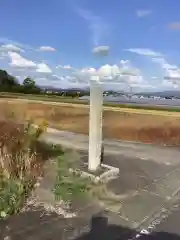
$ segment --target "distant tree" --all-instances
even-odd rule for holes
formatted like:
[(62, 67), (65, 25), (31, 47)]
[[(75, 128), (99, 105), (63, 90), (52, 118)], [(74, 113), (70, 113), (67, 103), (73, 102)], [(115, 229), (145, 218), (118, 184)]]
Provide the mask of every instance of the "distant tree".
[(77, 92), (75, 91), (67, 91), (66, 96), (72, 97), (73, 98), (77, 97)]
[(14, 86), (13, 85), (12, 92), (19, 93), (24, 93), (24, 89), (23, 85), (18, 84), (18, 85)]
[(41, 91), (39, 87), (37, 87), (35, 81), (29, 77), (28, 77), (24, 79), (23, 84), (23, 93), (39, 94)]
[(4, 70), (0, 70), (0, 89), (1, 93), (3, 91), (8, 91), (10, 92), (14, 90), (14, 88), (20, 85), (15, 77), (10, 75)]
[(90, 96), (90, 92), (88, 91), (82, 91), (79, 93), (79, 97), (86, 96)]
[(41, 89), (37, 86), (36, 85), (35, 81), (29, 77), (25, 78), (22, 85), (20, 84), (19, 83), (17, 79), (13, 76), (7, 73), (7, 71), (3, 70), (0, 69), (0, 92), (8, 92), (25, 93), (32, 93), (37, 94), (41, 93)]
[(24, 87), (35, 87), (36, 85), (34, 80), (29, 77), (28, 77), (24, 79), (23, 83)]

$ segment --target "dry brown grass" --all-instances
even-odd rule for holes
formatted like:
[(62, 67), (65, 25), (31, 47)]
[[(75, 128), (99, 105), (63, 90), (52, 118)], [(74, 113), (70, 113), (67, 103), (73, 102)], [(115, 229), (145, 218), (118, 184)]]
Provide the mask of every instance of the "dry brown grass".
[[(179, 116), (162, 116), (153, 114), (146, 114), (106, 110), (104, 111), (103, 132), (104, 137), (109, 138), (113, 138), (125, 140), (136, 141), (140, 141), (150, 143), (157, 143), (175, 145), (180, 145), (180, 120)], [(5, 104), (0, 102), (0, 118), (3, 119), (9, 117), (15, 116), (15, 118), (21, 120), (29, 118), (33, 118), (35, 122), (39, 124), (43, 121), (47, 121), (50, 127), (53, 127), (62, 130), (66, 130), (74, 132), (88, 134), (89, 118), (89, 112), (88, 108), (75, 107), (71, 106), (53, 106), (49, 104), (31, 103), (27, 103), (19, 102), (9, 103)]]
[(18, 179), (22, 181), (30, 180), (35, 181), (38, 175), (40, 175), (41, 170), (41, 166), (43, 162), (43, 158), (41, 154), (37, 150), (37, 146), (35, 149), (35, 144), (33, 144), (33, 139), (27, 133), (23, 125), (17, 123), (13, 121), (2, 121), (1, 119), (0, 124), (1, 128), (0, 129), (0, 172), (8, 179)]
[[(0, 127), (0, 219), (1, 219), (19, 211), (28, 195), (30, 193), (39, 177), (43, 175), (43, 166), (46, 160), (47, 160), (55, 154), (55, 150), (60, 156), (63, 153), (60, 148), (56, 150), (49, 145), (46, 144), (37, 140), (42, 132), (42, 128), (34, 128), (31, 122), (26, 122), (22, 124), (12, 120), (2, 120), (8, 117), (10, 113), (10, 109), (6, 106), (6, 112), (4, 108), (4, 112), (1, 111)], [(12, 119), (12, 113), (11, 116)]]

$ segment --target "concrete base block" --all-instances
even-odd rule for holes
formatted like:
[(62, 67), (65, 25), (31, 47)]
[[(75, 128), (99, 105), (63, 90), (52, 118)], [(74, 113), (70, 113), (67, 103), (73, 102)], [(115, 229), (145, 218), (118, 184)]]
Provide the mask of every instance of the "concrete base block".
[(106, 183), (110, 180), (115, 179), (119, 174), (119, 168), (113, 167), (109, 165), (103, 164), (101, 164), (97, 171), (93, 172), (88, 170), (88, 163), (84, 163), (77, 169), (69, 169), (70, 172), (78, 173), (79, 174), (84, 178), (88, 178), (92, 181), (96, 183), (101, 182)]

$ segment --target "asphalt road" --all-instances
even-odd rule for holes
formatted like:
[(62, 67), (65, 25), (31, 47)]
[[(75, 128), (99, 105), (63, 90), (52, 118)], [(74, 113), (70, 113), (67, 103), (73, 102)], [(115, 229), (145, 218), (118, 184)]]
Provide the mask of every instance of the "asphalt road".
[[(139, 163), (144, 160), (145, 164), (148, 160), (158, 164), (163, 164), (168, 166), (175, 165), (179, 163), (179, 159), (180, 153), (178, 148), (159, 147), (152, 145), (138, 143), (110, 140), (106, 139), (104, 142), (105, 152), (108, 153), (118, 154), (129, 157), (134, 157), (139, 158)], [(179, 205), (176, 204), (176, 206), (167, 216), (164, 220), (159, 220), (160, 224), (156, 224), (150, 232), (148, 228), (143, 230), (149, 234), (143, 234), (139, 237), (139, 233), (133, 232), (132, 228), (127, 230), (130, 235), (132, 234), (134, 238), (128, 236), (125, 238), (120, 237), (119, 239), (124, 240), (132, 240), (140, 239), (144, 240), (148, 239), (169, 240), (180, 240), (180, 223), (179, 225), (180, 217), (180, 195), (179, 195)], [(76, 134), (68, 132), (58, 131), (49, 128), (47, 132), (44, 136), (45, 140), (56, 144), (58, 143), (64, 145), (64, 146), (81, 150), (88, 150), (88, 140), (87, 136), (80, 134)], [(80, 238), (75, 239), (80, 240), (92, 239), (85, 236)], [(157, 218), (152, 221), (158, 220)]]
[[(137, 233), (136, 237), (133, 238), (133, 240), (137, 240), (135, 239), (142, 240), (180, 240), (180, 222), (179, 224), (180, 218), (180, 206), (178, 206), (178, 208), (171, 213), (167, 218), (158, 225), (155, 228), (151, 233), (145, 233), (146, 231), (146, 229), (144, 229), (144, 234), (141, 235)], [(131, 239), (132, 238), (128, 239), (131, 240)]]
[[(178, 147), (166, 147), (153, 145), (149, 144), (145, 144), (127, 141), (122, 141), (110, 139), (104, 139), (103, 141), (105, 154), (106, 153), (115, 154), (121, 154), (128, 157), (135, 157), (140, 158), (143, 160), (151, 159), (151, 160), (160, 162), (161, 163), (163, 162), (168, 165), (171, 164), (175, 164), (179, 162), (180, 156), (180, 152)], [(82, 134), (78, 134), (70, 132), (65, 131), (61, 131), (50, 128), (48, 128), (46, 133), (42, 134), (42, 139), (48, 142), (55, 144), (59, 144), (68, 148), (70, 148), (78, 150), (88, 150), (88, 136)]]
[[(180, 228), (179, 224), (180, 214), (180, 194), (179, 197), (179, 206), (172, 212), (168, 213), (167, 218), (159, 221), (160, 223), (155, 226), (152, 231), (148, 231), (149, 221), (147, 225), (143, 225), (146, 229), (140, 226), (140, 229), (145, 230), (142, 232), (149, 234), (143, 234), (130, 227), (119, 224), (118, 219), (114, 214), (116, 212), (105, 211), (105, 216), (94, 216), (94, 222), (91, 216), (89, 219), (83, 218), (72, 220), (70, 227), (62, 218), (53, 214), (45, 214), (40, 211), (32, 211), (28, 214), (25, 213), (19, 223), (17, 217), (21, 218), (19, 213), (14, 220), (12, 217), (12, 222), (5, 222), (4, 227), (0, 226), (0, 239), (37, 240), (63, 239), (86, 240), (96, 239), (109, 240), (144, 240), (148, 239), (163, 240), (180, 240)], [(128, 180), (133, 181), (133, 171), (144, 170), (140, 172), (143, 172), (152, 179), (158, 179), (154, 176), (162, 171), (165, 173), (168, 167), (168, 173), (170, 169), (179, 164), (180, 152), (178, 148), (161, 147), (145, 144), (112, 140), (105, 139), (104, 144), (106, 154), (113, 153), (112, 164), (117, 158), (118, 162), (124, 163), (121, 167), (126, 166), (123, 171), (127, 171)], [(43, 136), (43, 140), (56, 144), (60, 144), (66, 147), (88, 151), (88, 137), (84, 135), (60, 131), (48, 128), (46, 133)], [(128, 212), (123, 202), (121, 202), (121, 210), (124, 210), (130, 217), (134, 219), (135, 215), (140, 219), (135, 213), (141, 215), (143, 211), (147, 212), (152, 207), (150, 203), (151, 201), (155, 203), (157, 201), (149, 199), (149, 197), (162, 199), (157, 193), (152, 194), (148, 191), (148, 198), (143, 199), (138, 197), (136, 202), (134, 201), (133, 205)], [(4, 234), (9, 231), (12, 233), (12, 237), (1, 238), (1, 233)], [(127, 159), (123, 160), (125, 156), (135, 158), (135, 161), (130, 161), (128, 166)], [(171, 180), (173, 180), (173, 186), (174, 184), (174, 174)], [(70, 235), (73, 232), (76, 236), (75, 237)], [(157, 220), (153, 218), (150, 223)], [(131, 167), (136, 168), (131, 172)], [(60, 237), (61, 232), (63, 236), (68, 236), (66, 237)], [(139, 208), (139, 204), (145, 206)], [(117, 153), (117, 157), (113, 155)], [(47, 185), (43, 186), (47, 189)], [(88, 217), (88, 213), (84, 214)]]
[[(179, 222), (180, 218), (180, 208), (179, 208), (170, 215), (169, 216), (166, 220), (159, 225), (156, 230), (156, 234), (158, 232), (162, 232), (166, 233), (164, 232), (171, 234), (175, 234), (179, 237), (176, 239), (180, 239), (180, 226)], [(169, 239), (171, 239), (170, 237)]]

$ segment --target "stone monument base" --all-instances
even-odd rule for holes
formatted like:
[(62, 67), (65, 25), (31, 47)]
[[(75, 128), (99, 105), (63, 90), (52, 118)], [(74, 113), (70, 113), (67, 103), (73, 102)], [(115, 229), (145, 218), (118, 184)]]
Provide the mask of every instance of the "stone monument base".
[(68, 169), (72, 172), (77, 173), (75, 172), (80, 173), (80, 175), (84, 178), (88, 178), (92, 181), (96, 183), (99, 182), (103, 182), (107, 183), (108, 181), (117, 177), (118, 177), (119, 173), (119, 168), (113, 167), (105, 164), (101, 164), (97, 170), (95, 171), (90, 171), (88, 168), (88, 163), (84, 162), (83, 162), (75, 169)]

